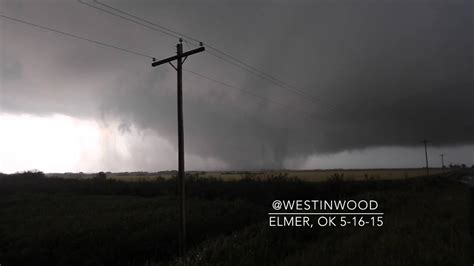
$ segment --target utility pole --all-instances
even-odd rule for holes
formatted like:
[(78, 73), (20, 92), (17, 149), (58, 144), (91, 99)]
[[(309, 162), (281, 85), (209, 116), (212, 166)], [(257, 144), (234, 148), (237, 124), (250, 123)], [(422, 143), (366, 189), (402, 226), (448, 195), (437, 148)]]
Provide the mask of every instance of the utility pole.
[(429, 175), (429, 169), (428, 160), (427, 147), (427, 143), (430, 143), (431, 141), (425, 139), (425, 140), (420, 141), (423, 143), (424, 143), (425, 154), (426, 166), (426, 173), (428, 177)]
[(444, 174), (445, 167), (444, 162), (444, 155), (446, 154), (440, 154), (442, 165), (442, 173)]
[[(183, 53), (182, 39), (180, 38), (177, 47), (177, 55), (155, 62), (155, 59), (153, 59), (152, 67), (168, 63), (177, 71), (177, 109), (178, 131), (178, 164), (179, 194), (180, 217), (179, 238), (179, 246), (180, 256), (184, 257), (186, 250), (186, 223), (185, 178), (184, 144), (183, 112), (182, 91), (182, 66), (188, 56), (201, 52), (205, 50), (201, 42), (199, 48)], [(177, 66), (174, 66), (172, 61), (177, 60)]]

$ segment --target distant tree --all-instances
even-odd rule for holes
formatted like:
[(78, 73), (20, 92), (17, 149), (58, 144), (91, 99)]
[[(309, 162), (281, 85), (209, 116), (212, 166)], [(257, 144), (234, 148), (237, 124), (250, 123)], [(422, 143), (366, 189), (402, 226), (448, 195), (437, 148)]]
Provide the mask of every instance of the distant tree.
[(36, 169), (31, 170), (27, 171), (26, 171), (22, 173), (16, 174), (17, 176), (25, 178), (44, 178), (47, 176), (44, 173)]
[(106, 179), (106, 175), (105, 173), (101, 171), (102, 172), (97, 173), (94, 177), (95, 180), (104, 180)]
[(464, 164), (461, 164), (461, 168), (466, 168), (466, 164), (462, 163)]

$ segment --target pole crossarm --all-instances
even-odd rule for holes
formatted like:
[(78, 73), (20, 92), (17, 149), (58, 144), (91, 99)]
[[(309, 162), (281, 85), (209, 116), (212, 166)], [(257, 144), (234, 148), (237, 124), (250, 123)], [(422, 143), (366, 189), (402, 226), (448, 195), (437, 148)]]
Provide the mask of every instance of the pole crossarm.
[(197, 48), (181, 54), (182, 55), (177, 55), (161, 60), (156, 62), (152, 62), (152, 67), (154, 67), (179, 59), (177, 58), (181, 58), (189, 56), (197, 53), (202, 52), (205, 50), (205, 47), (201, 47)]

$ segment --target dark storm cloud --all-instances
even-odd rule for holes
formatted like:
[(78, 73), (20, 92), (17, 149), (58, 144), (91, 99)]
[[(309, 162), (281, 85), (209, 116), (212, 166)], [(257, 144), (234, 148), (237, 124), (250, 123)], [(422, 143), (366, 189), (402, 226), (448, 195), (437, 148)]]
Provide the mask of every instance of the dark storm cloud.
[(22, 76), (22, 67), (19, 61), (18, 61), (13, 57), (3, 53), (1, 53), (0, 58), (2, 62), (2, 64), (0, 67), (0, 74), (4, 80), (11, 80), (20, 79)]
[[(295, 4), (284, 2), (229, 2), (225, 4), (214, 2), (195, 3), (111, 2), (119, 6), (210, 43), (312, 95), (301, 97), (224, 63), (206, 53), (189, 57), (185, 67), (291, 106), (296, 112), (185, 73), (185, 142), (187, 151), (201, 157), (217, 158), (230, 164), (232, 168), (266, 167), (270, 168), (281, 167), (285, 158), (381, 146), (415, 146), (420, 139), (430, 138), (438, 145), (461, 145), (474, 143), (474, 65), (473, 2), (456, 1), (310, 2), (300, 1)], [(132, 124), (143, 129), (151, 129), (176, 144), (176, 118), (175, 71), (166, 66), (151, 68), (148, 61), (55, 36), (50, 36), (2, 21), (2, 49), (12, 61), (2, 61), (2, 108), (7, 111), (43, 113), (60, 112), (101, 119), (118, 119), (122, 122), (121, 131), (127, 132)], [(154, 32), (73, 3), (63, 4), (52, 2), (48, 8), (38, 5), (31, 7), (23, 2), (22, 11), (14, 11), (26, 18), (34, 12), (36, 20), (58, 26), (58, 21), (66, 21), (65, 29), (148, 53), (161, 58), (174, 54), (174, 41)], [(8, 73), (22, 70), (22, 82), (8, 81)], [(46, 11), (64, 14), (54, 19), (36, 14)], [(29, 66), (30, 60), (41, 61), (41, 65)], [(43, 49), (40, 55), (35, 48)]]

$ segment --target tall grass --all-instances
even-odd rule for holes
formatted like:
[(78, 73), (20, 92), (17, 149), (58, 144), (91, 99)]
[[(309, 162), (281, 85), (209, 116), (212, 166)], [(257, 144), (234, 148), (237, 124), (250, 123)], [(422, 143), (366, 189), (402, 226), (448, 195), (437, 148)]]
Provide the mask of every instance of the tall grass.
[[(47, 178), (39, 172), (14, 175), (0, 175), (0, 263), (6, 265), (131, 265), (180, 264), (183, 259), (194, 265), (314, 265), (314, 261), (320, 261), (322, 265), (339, 265), (344, 262), (354, 265), (374, 265), (393, 255), (404, 259), (388, 261), (386, 265), (413, 265), (427, 263), (452, 265), (466, 261), (469, 226), (466, 220), (470, 199), (464, 187), (446, 178), (425, 178), (415, 179), (350, 181), (338, 176), (321, 183), (308, 182), (278, 174), (262, 178), (249, 173), (242, 179), (228, 182), (215, 178), (203, 178), (188, 176), (187, 184), (188, 200), (188, 246), (190, 250), (188, 257), (177, 259), (178, 207), (177, 180), (158, 178), (151, 181), (127, 182), (105, 179), (83, 179)], [(267, 214), (274, 199), (335, 199), (336, 198), (370, 197), (378, 199), (386, 214), (386, 223), (382, 229), (371, 228), (344, 230), (275, 229), (267, 226)]]

